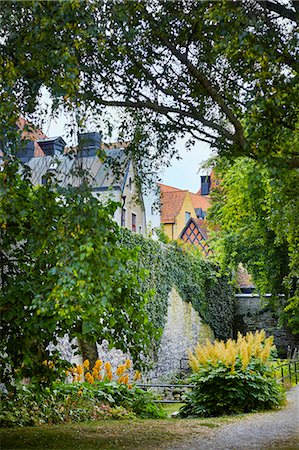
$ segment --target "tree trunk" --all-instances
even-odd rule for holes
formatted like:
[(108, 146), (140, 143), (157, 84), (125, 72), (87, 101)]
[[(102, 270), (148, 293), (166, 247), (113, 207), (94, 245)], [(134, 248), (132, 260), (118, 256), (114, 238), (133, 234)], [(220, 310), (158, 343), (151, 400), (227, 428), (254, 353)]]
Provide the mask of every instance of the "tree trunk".
[(83, 361), (87, 359), (88, 359), (90, 363), (90, 367), (93, 367), (95, 363), (98, 358), (98, 354), (97, 350), (96, 343), (91, 342), (87, 342), (86, 340), (79, 339), (79, 347), (81, 351), (83, 357)]

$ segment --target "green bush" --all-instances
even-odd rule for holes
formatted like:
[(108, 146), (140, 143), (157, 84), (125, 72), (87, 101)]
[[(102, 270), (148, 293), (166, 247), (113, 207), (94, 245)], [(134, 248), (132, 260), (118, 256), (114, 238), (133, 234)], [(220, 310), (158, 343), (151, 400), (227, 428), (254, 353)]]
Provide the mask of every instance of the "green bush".
[(186, 403), (180, 410), (180, 417), (215, 416), (270, 409), (280, 406), (284, 402), (285, 396), (283, 389), (277, 382), (273, 376), (273, 371), (268, 361), (272, 343), (272, 338), (265, 339), (265, 334), (258, 332), (254, 336), (251, 332), (244, 337), (240, 335), (237, 341), (229, 340), (226, 343), (222, 342), (208, 343), (204, 346), (198, 346), (195, 351), (195, 355), (190, 354), (190, 364), (194, 372), (189, 380), (196, 386), (186, 396)]
[(149, 418), (155, 418), (166, 417), (163, 409), (154, 402), (151, 394), (135, 386), (130, 389), (125, 385), (121, 385), (113, 381), (92, 384), (84, 383), (75, 383), (71, 384), (59, 383), (51, 391), (49, 388), (39, 391), (28, 385), (18, 385), (14, 395), (2, 393), (1, 398), (2, 409), (0, 413), (0, 423), (1, 427), (20, 426), (30, 426), (44, 424), (51, 424), (106, 419), (131, 419), (136, 417)]

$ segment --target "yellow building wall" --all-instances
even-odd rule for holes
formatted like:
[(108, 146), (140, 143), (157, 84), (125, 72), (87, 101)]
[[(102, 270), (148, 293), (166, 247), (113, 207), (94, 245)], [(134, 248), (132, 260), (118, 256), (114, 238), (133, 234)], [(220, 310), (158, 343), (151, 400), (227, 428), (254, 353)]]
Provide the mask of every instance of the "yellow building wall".
[(184, 199), (181, 209), (179, 213), (175, 219), (175, 223), (173, 224), (165, 224), (163, 225), (166, 236), (173, 240), (177, 239), (182, 231), (186, 224), (186, 212), (190, 212), (190, 217), (196, 218), (196, 214), (193, 206), (189, 192), (187, 192)]
[(163, 230), (165, 234), (168, 238), (172, 240), (173, 238), (173, 228), (174, 224), (163, 224)]

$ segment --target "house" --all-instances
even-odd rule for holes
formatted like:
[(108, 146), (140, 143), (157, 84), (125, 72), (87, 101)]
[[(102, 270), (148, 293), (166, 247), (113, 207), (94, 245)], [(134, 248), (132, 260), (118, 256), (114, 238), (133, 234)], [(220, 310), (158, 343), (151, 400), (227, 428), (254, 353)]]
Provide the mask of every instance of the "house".
[(207, 234), (205, 218), (210, 204), (210, 199), (209, 195), (211, 186), (211, 176), (201, 176), (201, 186), (198, 192), (194, 193), (163, 184), (159, 184), (160, 190), (160, 197), (161, 211), (160, 220), (166, 236), (173, 240), (180, 239), (193, 244), (199, 246), (204, 250), (205, 254), (209, 253), (208, 247), (206, 242), (207, 238)]
[[(115, 200), (121, 205), (117, 210), (114, 218), (118, 224), (140, 234), (145, 235), (146, 231), (146, 220), (144, 202), (136, 184), (136, 172), (132, 162), (125, 153), (126, 144), (116, 143), (109, 146), (102, 144), (101, 133), (95, 132), (78, 134), (78, 147), (74, 149), (67, 148), (64, 140), (60, 136), (48, 138), (41, 133), (33, 136), (27, 132), (25, 136), (27, 140), (20, 150), (19, 155), (21, 161), (31, 168), (31, 180), (34, 185), (45, 185), (52, 175), (59, 186), (64, 187), (70, 186), (75, 187), (80, 185), (83, 181), (88, 183), (92, 191), (93, 195), (104, 201), (109, 198)], [(101, 148), (104, 157), (99, 158), (98, 153)]]

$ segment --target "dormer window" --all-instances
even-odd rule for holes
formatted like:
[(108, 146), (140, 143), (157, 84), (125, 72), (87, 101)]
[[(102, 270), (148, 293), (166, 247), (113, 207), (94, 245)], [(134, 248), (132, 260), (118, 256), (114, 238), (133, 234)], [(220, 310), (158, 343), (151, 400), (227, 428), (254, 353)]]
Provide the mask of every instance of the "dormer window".
[(185, 223), (187, 223), (191, 217), (191, 213), (189, 212), (185, 212)]

